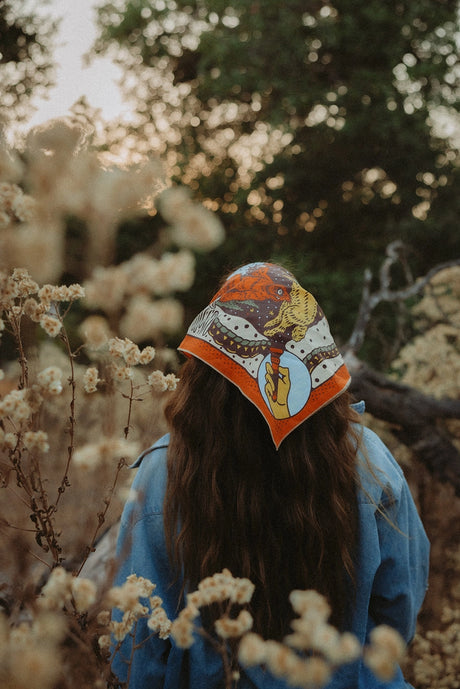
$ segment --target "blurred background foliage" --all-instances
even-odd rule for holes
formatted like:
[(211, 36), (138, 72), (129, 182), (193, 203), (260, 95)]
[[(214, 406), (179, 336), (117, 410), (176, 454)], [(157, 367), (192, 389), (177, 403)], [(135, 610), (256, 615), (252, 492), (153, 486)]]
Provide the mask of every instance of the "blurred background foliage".
[(30, 2), (25, 1), (1, 0), (0, 5), (0, 123), (16, 122), (27, 119), (30, 114), (30, 98), (43, 96), (54, 83), (53, 53), (56, 24), (47, 13), (37, 14)]
[[(453, 0), (334, 1), (312, 0), (253, 0), (119, 0), (101, 3), (97, 12), (98, 36), (91, 53), (109, 55), (124, 69), (123, 90), (132, 110), (129, 119), (104, 123), (84, 99), (74, 105), (73, 116), (91, 132), (92, 145), (117, 164), (157, 154), (166, 167), (166, 179), (190, 187), (196, 199), (218, 214), (226, 228), (226, 241), (212, 252), (197, 255), (197, 277), (193, 289), (179, 297), (186, 307), (186, 325), (211, 296), (221, 275), (247, 261), (271, 259), (285, 263), (317, 297), (328, 315), (339, 343), (347, 340), (357, 314), (365, 267), (377, 272), (389, 242), (399, 238), (405, 245), (404, 261), (416, 277), (437, 263), (460, 255), (458, 165), (460, 119), (458, 113), (458, 2)], [(5, 124), (21, 117), (32, 93), (52, 82), (53, 21), (42, 11), (34, 15), (25, 1), (0, 4), (2, 87), (14, 73), (3, 92), (2, 119)], [(395, 336), (404, 332), (394, 306), (383, 305), (376, 311), (362, 355), (374, 365), (384, 369), (395, 354)], [(118, 228), (116, 263), (152, 246), (164, 222), (156, 211), (146, 217), (131, 218)], [(86, 228), (71, 220), (67, 248), (74, 258), (66, 273), (69, 280), (81, 280), (85, 262), (76, 260), (79, 243), (85, 244)], [(407, 278), (402, 269), (393, 275), (396, 288)], [(412, 334), (410, 321), (404, 323), (408, 335)]]
[[(271, 258), (291, 264), (300, 280), (318, 295), (340, 338), (348, 336), (359, 304), (364, 267), (378, 268), (388, 242), (400, 238), (407, 246), (407, 260), (416, 276), (436, 263), (459, 255), (458, 210), (458, 121), (457, 2), (446, 0), (369, 2), (301, 0), (274, 1), (162, 0), (119, 1), (102, 5), (98, 15), (100, 34), (94, 51), (112, 54), (125, 66), (125, 90), (136, 112), (131, 131), (146, 138), (167, 160), (173, 179), (189, 185), (203, 202), (220, 215), (227, 229), (227, 241), (213, 253), (201, 258), (201, 271), (188, 307), (194, 312), (205, 302), (215, 281), (224, 271), (246, 261)], [(382, 311), (375, 328), (392, 340), (394, 315)], [(379, 341), (367, 354), (384, 351)]]

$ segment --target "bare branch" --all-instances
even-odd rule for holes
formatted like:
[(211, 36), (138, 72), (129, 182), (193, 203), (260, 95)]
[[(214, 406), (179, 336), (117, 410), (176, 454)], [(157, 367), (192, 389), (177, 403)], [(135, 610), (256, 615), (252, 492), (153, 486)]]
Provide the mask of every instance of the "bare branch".
[[(460, 258), (436, 265), (424, 276), (414, 281), (403, 256), (403, 243), (398, 240), (389, 244), (386, 250), (386, 257), (382, 264), (379, 274), (380, 287), (376, 292), (372, 293), (370, 288), (373, 275), (369, 268), (365, 270), (363, 284), (361, 301), (355, 325), (348, 341), (344, 347), (344, 352), (358, 353), (364, 341), (365, 333), (373, 311), (381, 302), (402, 302), (421, 293), (425, 287), (436, 274), (447, 268), (460, 265)], [(397, 290), (391, 290), (391, 269), (398, 261), (403, 266), (408, 286)]]

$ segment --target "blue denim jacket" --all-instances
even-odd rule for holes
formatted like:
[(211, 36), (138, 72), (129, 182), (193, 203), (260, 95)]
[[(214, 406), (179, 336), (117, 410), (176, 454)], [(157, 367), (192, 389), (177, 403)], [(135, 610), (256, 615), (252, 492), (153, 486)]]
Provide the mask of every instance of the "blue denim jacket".
[[(407, 642), (413, 638), (417, 616), (427, 589), (429, 544), (402, 471), (387, 448), (371, 430), (363, 428), (363, 446), (368, 461), (379, 478), (378, 483), (363, 461), (358, 463), (362, 488), (359, 492), (360, 546), (357, 567), (357, 596), (351, 611), (349, 628), (364, 645), (373, 626), (384, 623), (396, 628)], [(126, 504), (122, 518), (117, 550), (121, 562), (116, 581), (121, 584), (131, 572), (147, 578), (158, 585), (154, 593), (161, 596), (168, 618), (173, 619), (177, 616), (180, 582), (174, 584), (165, 544), (162, 511), (166, 482), (166, 458), (169, 436), (164, 436), (132, 465), (139, 468), (133, 484), (139, 498)], [(136, 644), (148, 638), (134, 653), (129, 684), (130, 689), (220, 689), (224, 686), (220, 659), (199, 635), (188, 652), (178, 648), (172, 639), (162, 640), (151, 634), (145, 623), (141, 620), (137, 629)], [(340, 667), (326, 689), (397, 689), (411, 686), (404, 681), (401, 671), (389, 684), (380, 681), (359, 661)], [(287, 689), (287, 683), (258, 667), (242, 670), (239, 689)], [(126, 659), (130, 657), (132, 641), (129, 636), (113, 660), (113, 670), (121, 680), (126, 680)], [(378, 505), (383, 506), (395, 527), (382, 517)], [(383, 486), (389, 486), (393, 499), (390, 505)]]

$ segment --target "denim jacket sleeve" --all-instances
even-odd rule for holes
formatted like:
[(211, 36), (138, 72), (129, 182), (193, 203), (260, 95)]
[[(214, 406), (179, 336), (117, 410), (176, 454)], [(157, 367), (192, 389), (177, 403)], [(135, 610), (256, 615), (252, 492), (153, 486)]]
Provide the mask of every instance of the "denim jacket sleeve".
[[(114, 585), (121, 585), (131, 573), (147, 578), (156, 585), (154, 593), (162, 598), (165, 611), (170, 619), (177, 617), (177, 604), (181, 587), (170, 583), (173, 579), (167, 555), (164, 537), (162, 509), (166, 477), (166, 455), (167, 439), (162, 439), (141, 457), (135, 465), (140, 465), (133, 483), (133, 490), (137, 499), (127, 502), (122, 515), (117, 550), (119, 565)], [(112, 669), (121, 681), (129, 680), (129, 687), (156, 689), (181, 686), (170, 673), (177, 673), (177, 680), (180, 674), (182, 651), (173, 645), (170, 640), (162, 640), (147, 627), (146, 620), (140, 619), (136, 626), (134, 643), (131, 635), (126, 637), (112, 660)], [(121, 612), (115, 609), (112, 619), (121, 620)], [(133, 642), (137, 651), (133, 653)], [(177, 662), (172, 662), (177, 654)]]
[[(365, 489), (370, 477), (362, 475), (364, 494), (361, 498), (362, 515), (374, 511), (373, 523), (362, 523), (361, 569), (369, 568), (372, 579), (369, 604), (369, 627), (380, 624), (387, 624), (398, 630), (408, 644), (414, 636), (417, 616), (425, 596), (428, 583), (429, 555), (429, 543), (407, 483), (400, 468), (385, 445), (371, 430), (363, 429), (366, 451), (375, 476)], [(374, 562), (371, 557), (366, 557), (366, 541), (371, 534), (378, 545), (378, 559)]]

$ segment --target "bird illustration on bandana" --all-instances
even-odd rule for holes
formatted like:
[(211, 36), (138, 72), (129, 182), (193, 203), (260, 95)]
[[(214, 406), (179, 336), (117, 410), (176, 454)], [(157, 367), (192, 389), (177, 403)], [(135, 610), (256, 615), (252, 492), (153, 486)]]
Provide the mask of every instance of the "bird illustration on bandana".
[(237, 270), (228, 277), (210, 303), (194, 320), (179, 348), (184, 354), (195, 356), (214, 368), (236, 385), (259, 408), (269, 426), (276, 448), (290, 432), (318, 409), (333, 399), (349, 385), (350, 377), (342, 358), (332, 338), (326, 318), (313, 295), (301, 287), (292, 274), (281, 266), (270, 263), (252, 263)]

